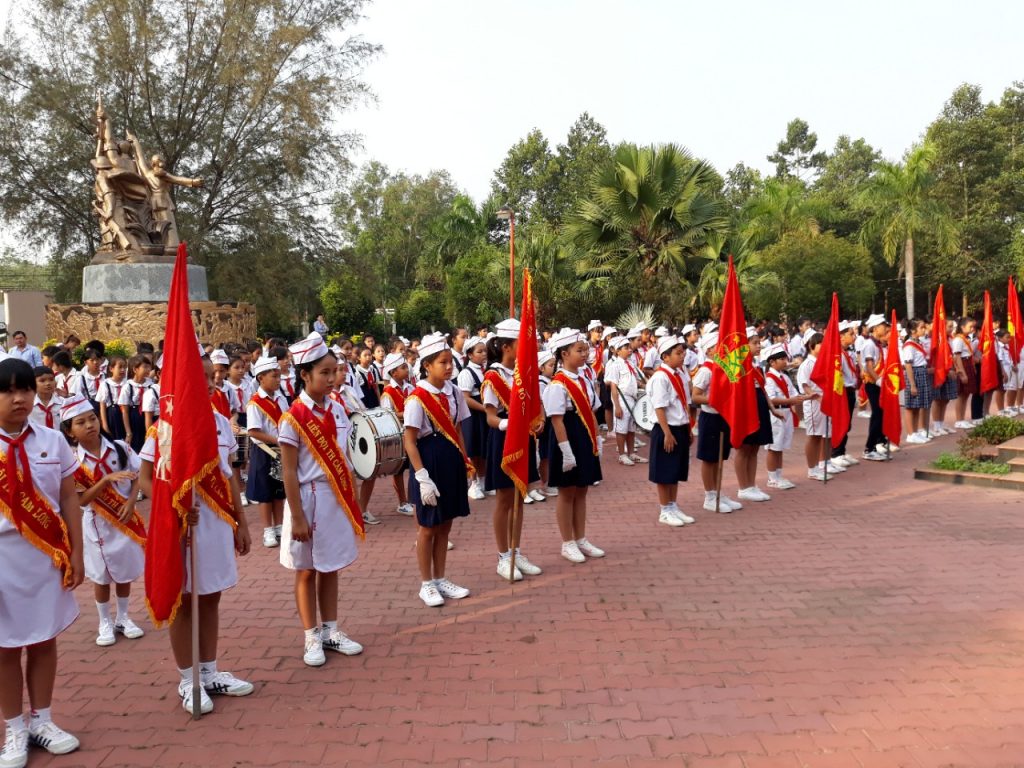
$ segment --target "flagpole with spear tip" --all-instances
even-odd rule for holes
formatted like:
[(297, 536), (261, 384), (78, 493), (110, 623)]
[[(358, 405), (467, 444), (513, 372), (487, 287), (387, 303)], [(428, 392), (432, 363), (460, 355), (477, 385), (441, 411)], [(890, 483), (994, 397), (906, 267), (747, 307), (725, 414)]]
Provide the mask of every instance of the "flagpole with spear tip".
[[(188, 541), (190, 560), (191, 585), (190, 602), (191, 624), (192, 676), (192, 719), (198, 721), (201, 717), (201, 710), (202, 694), (200, 668), (199, 622), (199, 598), (197, 586), (198, 562), (196, 539), (198, 520), (194, 523), (190, 519), (188, 530)], [(190, 494), (189, 510), (194, 510), (194, 489)]]
[(720, 430), (719, 437), (719, 442), (718, 463), (716, 477), (716, 513), (720, 513), (721, 499), (721, 491), (723, 479), (724, 457), (724, 430)]
[(521, 503), (522, 497), (518, 488), (514, 486), (514, 494), (512, 507), (509, 516), (508, 536), (510, 548), (511, 565), (508, 578), (510, 584), (514, 584), (516, 567), (516, 550), (518, 543), (515, 536), (517, 515), (521, 513)]

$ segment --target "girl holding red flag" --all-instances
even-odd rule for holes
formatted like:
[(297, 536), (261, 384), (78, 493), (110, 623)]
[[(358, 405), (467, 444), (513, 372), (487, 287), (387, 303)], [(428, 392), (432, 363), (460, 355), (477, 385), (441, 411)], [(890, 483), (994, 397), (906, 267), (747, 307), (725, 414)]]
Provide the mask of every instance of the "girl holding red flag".
[(927, 331), (927, 324), (921, 319), (913, 318), (907, 321), (907, 328), (909, 335), (902, 347), (901, 359), (904, 365), (907, 388), (905, 394), (904, 405), (908, 423), (905, 441), (911, 444), (923, 444), (930, 441), (927, 430), (928, 411), (933, 399), (932, 375), (928, 367), (928, 355), (923, 342)]
[(338, 572), (355, 562), (358, 552), (357, 538), (364, 537), (363, 519), (356, 494), (354, 481), (343, 450), (351, 425), (341, 405), (329, 397), (338, 375), (338, 362), (319, 334), (312, 333), (308, 338), (289, 347), (296, 371), (296, 397), (287, 413), (283, 415), (279, 427), (283, 481), (290, 513), (284, 516), (280, 561), (285, 567), (295, 571), (295, 594), (299, 616), (305, 633), (303, 661), (309, 666), (321, 666), (326, 662), (325, 649), (349, 656), (362, 653), (362, 646), (345, 635), (338, 626)]
[(429, 607), (439, 607), (448, 599), (462, 599), (471, 594), (469, 590), (450, 581), (445, 575), (449, 536), (454, 518), (469, 516), (470, 510), (465, 479), (475, 471), (463, 444), (461, 424), (471, 417), (464, 395), (451, 380), (454, 365), (452, 353), (444, 334), (436, 333), (424, 336), (418, 348), (420, 369), (425, 375), (406, 400), (404, 427), (404, 445), (416, 482), (410, 482), (410, 499), (415, 506), (418, 525), (417, 557), (421, 578), (420, 599)]
[[(35, 379), (32, 367), (21, 359), (9, 358), (0, 362), (0, 514), (0, 635), (0, 711), (6, 723), (6, 735), (0, 758), (4, 766), (25, 766), (30, 742), (58, 755), (77, 750), (80, 741), (52, 723), (50, 709), (58, 662), (56, 637), (73, 623), (80, 612), (71, 591), (83, 582), (84, 570), (80, 506), (73, 478), (78, 464), (72, 451), (59, 432), (28, 422), (35, 394)], [(27, 724), (22, 713), (26, 676), (31, 715)], [(25, 671), (22, 667), (23, 648), (27, 659)]]
[[(522, 554), (518, 547), (513, 554), (509, 537), (509, 524), (515, 493), (514, 481), (501, 469), (508, 419), (508, 406), (511, 394), (520, 326), (518, 319), (510, 318), (497, 324), (494, 335), (487, 343), (489, 367), (481, 387), (481, 398), (487, 413), (488, 431), (486, 443), (485, 490), (496, 494), (493, 526), (498, 552), (497, 574), (506, 580), (521, 580), (524, 575), (539, 575), (543, 571)], [(538, 482), (539, 476), (533, 438), (529, 440), (528, 477), (530, 483)], [(514, 533), (515, 541), (522, 542), (522, 514), (516, 516)]]
[[(70, 444), (75, 447), (78, 464), (74, 475), (83, 511), (83, 538), (86, 575), (93, 583), (97, 610), (99, 614), (98, 646), (114, 645), (116, 632), (129, 639), (139, 639), (145, 633), (127, 616), (132, 583), (144, 573), (145, 525), (135, 509), (138, 490), (138, 474), (140, 463), (137, 455), (123, 441), (114, 441), (100, 429), (99, 421), (86, 398), (74, 398), (65, 402), (61, 410), (61, 430)], [(117, 600), (116, 619), (112, 619), (110, 612), (111, 583), (115, 585)]]
[(557, 357), (560, 368), (545, 391), (543, 398), (544, 409), (553, 424), (549, 447), (549, 484), (558, 489), (556, 516), (562, 540), (561, 555), (572, 563), (583, 563), (587, 557), (597, 558), (605, 556), (604, 551), (590, 543), (586, 537), (587, 495), (588, 488), (602, 479), (600, 459), (600, 440), (595, 413), (599, 404), (596, 394), (580, 371), (587, 361), (588, 349), (585, 337), (576, 329), (564, 328), (552, 336), (548, 347)]

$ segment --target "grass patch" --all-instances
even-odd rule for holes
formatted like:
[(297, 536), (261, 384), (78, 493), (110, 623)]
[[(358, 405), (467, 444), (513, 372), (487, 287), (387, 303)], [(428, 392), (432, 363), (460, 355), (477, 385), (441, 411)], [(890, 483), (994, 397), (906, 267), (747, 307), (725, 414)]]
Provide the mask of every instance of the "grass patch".
[(1008, 464), (981, 460), (953, 453), (942, 453), (932, 463), (934, 468), (942, 470), (979, 473), (993, 475), (1006, 475), (1010, 473), (1010, 468)]

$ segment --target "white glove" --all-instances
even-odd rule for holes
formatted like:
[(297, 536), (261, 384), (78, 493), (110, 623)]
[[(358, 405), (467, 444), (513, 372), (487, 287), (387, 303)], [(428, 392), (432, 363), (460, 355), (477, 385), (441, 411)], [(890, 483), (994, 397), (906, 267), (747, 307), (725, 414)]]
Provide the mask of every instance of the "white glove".
[(499, 431), (503, 432), (507, 431), (508, 422), (507, 418), (500, 420), (498, 427)]
[(599, 435), (597, 444), (598, 450), (598, 455), (602, 454), (603, 450), (604, 442), (604, 438), (600, 436)]
[(424, 505), (432, 506), (436, 506), (440, 493), (436, 485), (431, 479), (427, 470), (424, 468), (416, 471), (415, 476), (419, 484), (421, 500)]
[(578, 466), (569, 441), (557, 443), (562, 455), (562, 471), (567, 472)]

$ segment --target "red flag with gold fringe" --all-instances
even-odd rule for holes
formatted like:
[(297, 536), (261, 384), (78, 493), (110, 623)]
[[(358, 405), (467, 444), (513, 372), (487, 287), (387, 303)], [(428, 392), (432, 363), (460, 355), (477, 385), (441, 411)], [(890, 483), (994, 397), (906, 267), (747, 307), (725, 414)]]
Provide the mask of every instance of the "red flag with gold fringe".
[(530, 434), (544, 419), (540, 400), (538, 354), (535, 311), (529, 270), (524, 270), (519, 334), (514, 375), (508, 406), (508, 419), (501, 465), (523, 497), (528, 492), (529, 478), (529, 466)]
[(947, 330), (947, 321), (944, 302), (943, 287), (941, 283), (936, 294), (932, 322), (930, 361), (934, 371), (933, 378), (936, 389), (943, 386), (953, 365), (953, 360)]
[(845, 385), (842, 373), (842, 359), (843, 351), (838, 330), (839, 307), (837, 294), (833, 292), (831, 313), (810, 379), (822, 389), (821, 404), (821, 412), (832, 419), (831, 432), (831, 447), (838, 447), (849, 430), (850, 420), (850, 411), (845, 392)]
[(172, 622), (180, 604), (185, 577), (185, 566), (181, 548), (187, 527), (186, 517), (193, 502), (193, 489), (207, 475), (218, 471), (219, 456), (216, 426), (189, 306), (187, 273), (188, 261), (186, 245), (183, 241), (178, 247), (170, 290), (161, 382), (160, 417), (157, 428), (158, 451), (153, 474), (153, 492), (145, 566), (146, 603), (153, 622), (158, 626)]
[(1009, 336), (1008, 342), (1011, 358), (1015, 363), (1020, 360), (1021, 351), (1024, 346), (1024, 327), (1022, 327), (1020, 303), (1018, 294), (1012, 276), (1009, 276), (1008, 283), (1007, 322), (1006, 330)]
[(901, 408), (899, 400), (900, 393), (905, 387), (904, 369), (900, 356), (900, 345), (897, 330), (896, 312), (893, 308), (891, 315), (890, 336), (882, 374), (878, 382), (880, 389), (880, 403), (883, 413), (882, 432), (891, 443), (899, 446), (902, 432)]
[(981, 357), (980, 393), (984, 394), (1001, 386), (1000, 367), (996, 350), (989, 291), (984, 291), (984, 312), (982, 325), (979, 337)]

